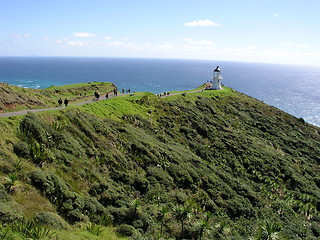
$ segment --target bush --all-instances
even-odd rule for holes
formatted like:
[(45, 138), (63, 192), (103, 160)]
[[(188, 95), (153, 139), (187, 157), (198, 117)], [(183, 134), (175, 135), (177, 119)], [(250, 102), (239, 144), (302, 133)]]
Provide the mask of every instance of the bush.
[(20, 157), (27, 158), (30, 156), (30, 150), (29, 145), (25, 142), (21, 141), (17, 143), (16, 143), (13, 148), (15, 154)]
[(69, 191), (69, 187), (59, 178), (51, 173), (39, 170), (31, 173), (30, 177), (32, 184), (48, 197), (51, 202), (57, 206), (59, 212), (67, 217), (69, 221), (74, 222), (88, 220), (89, 217), (92, 220), (96, 220), (105, 213), (105, 208), (94, 198), (87, 197), (83, 197), (76, 193)]
[(1, 183), (0, 185), (0, 202), (5, 202), (9, 200), (9, 196), (8, 196), (5, 188)]
[(11, 239), (12, 235), (11, 237), (12, 234), (9, 228), (5, 226), (4, 227), (1, 223), (0, 228), (0, 239)]
[(143, 175), (139, 174), (135, 174), (130, 176), (130, 182), (132, 187), (133, 187), (142, 194), (144, 194), (148, 191), (149, 185), (149, 183), (147, 179)]
[(92, 223), (91, 223), (87, 225), (86, 228), (87, 231), (97, 236), (102, 235), (100, 234), (104, 231), (102, 227), (99, 225)]
[(28, 140), (35, 139), (37, 142), (42, 143), (48, 144), (50, 142), (48, 138), (48, 135), (50, 131), (51, 133), (49, 126), (41, 119), (36, 115), (32, 113), (28, 112), (28, 113), (21, 122), (20, 125), (20, 134), (22, 138)]
[(129, 209), (125, 207), (117, 208), (113, 207), (109, 207), (108, 210), (109, 212), (112, 216), (114, 220), (114, 222), (119, 224), (122, 223), (126, 222), (128, 219), (128, 213), (130, 213)]
[(40, 212), (35, 216), (35, 220), (41, 223), (54, 229), (67, 229), (68, 226), (67, 222), (58, 215), (56, 213), (50, 212)]
[(129, 236), (127, 237), (134, 236), (137, 232), (137, 231), (133, 226), (126, 224), (122, 224), (116, 228), (116, 232), (124, 236)]
[(9, 203), (6, 203), (0, 202), (0, 222), (4, 223), (8, 223), (16, 221), (18, 219), (22, 219), (20, 218), (23, 216), (19, 215), (19, 211), (10, 206)]
[(12, 230), (22, 234), (24, 237), (34, 239), (54, 239), (56, 235), (55, 236), (55, 232), (53, 232), (41, 223), (35, 220), (23, 220), (15, 223), (11, 226)]

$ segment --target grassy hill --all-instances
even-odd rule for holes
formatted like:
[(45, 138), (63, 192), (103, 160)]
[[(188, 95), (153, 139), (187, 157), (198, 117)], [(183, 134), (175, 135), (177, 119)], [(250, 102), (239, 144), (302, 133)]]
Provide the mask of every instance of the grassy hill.
[(318, 239), (320, 235), (320, 172), (319, 167), (320, 129), (275, 108), (226, 87), (221, 91), (190, 92), (162, 98), (150, 93), (137, 93), (133, 96), (123, 96), (80, 106), (72, 106), (67, 109), (0, 119), (0, 127), (3, 133), (0, 142), (0, 168), (1, 174), (0, 197), (0, 237), (6, 235), (8, 239), (31, 237), (35, 239), (42, 237), (62, 239), (117, 239), (121, 236), (136, 239), (275, 239)]
[(94, 91), (99, 90), (102, 94), (106, 94), (108, 92), (112, 92), (116, 85), (106, 82), (91, 82), (89, 83), (85, 83), (75, 84), (60, 86), (52, 86), (48, 88), (44, 89), (31, 89), (14, 86), (4, 83), (0, 83), (0, 112), (7, 112), (23, 110), (30, 109), (34, 109), (50, 107), (57, 106), (57, 102), (59, 98), (68, 99), (72, 102), (76, 102), (83, 101), (88, 99), (92, 99)]

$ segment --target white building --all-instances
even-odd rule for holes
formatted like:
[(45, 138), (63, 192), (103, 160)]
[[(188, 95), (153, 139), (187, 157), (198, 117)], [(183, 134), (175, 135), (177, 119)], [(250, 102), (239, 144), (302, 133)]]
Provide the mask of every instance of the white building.
[(213, 70), (212, 81), (211, 80), (212, 85), (211, 90), (220, 90), (222, 89), (221, 84), (221, 80), (223, 79), (221, 73), (220, 68), (219, 70), (219, 66), (218, 65), (214, 71)]

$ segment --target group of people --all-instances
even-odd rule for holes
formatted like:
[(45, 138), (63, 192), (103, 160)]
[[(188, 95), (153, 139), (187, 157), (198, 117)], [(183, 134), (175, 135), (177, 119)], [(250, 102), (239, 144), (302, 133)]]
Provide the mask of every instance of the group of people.
[(124, 88), (122, 88), (122, 93), (123, 95), (126, 91), (126, 93), (130, 93), (131, 91), (131, 89), (124, 90), (126, 89)]
[[(113, 95), (116, 96), (118, 95), (118, 91), (117, 88), (114, 88), (113, 91)], [(110, 98), (109, 97), (109, 92), (107, 92), (105, 96), (106, 99)]]
[(168, 92), (164, 92), (163, 94), (161, 93), (156, 95), (160, 97), (165, 96), (169, 96), (170, 93)]
[[(58, 101), (59, 106), (61, 107), (64, 102), (65, 106), (66, 107), (67, 107), (69, 102), (70, 101), (66, 98), (63, 100), (61, 97)], [(98, 91), (95, 91), (94, 94), (95, 99), (94, 100), (98, 101), (100, 97), (100, 95)], [(113, 90), (113, 95), (116, 96), (118, 95), (118, 90), (119, 89), (115, 88)], [(107, 92), (105, 96), (106, 99), (110, 98), (109, 97), (109, 92)], [(130, 93), (131, 90), (129, 89), (127, 90), (126, 91), (126, 93)], [(122, 93), (125, 93), (125, 90), (123, 87), (122, 89)], [(84, 96), (86, 96), (86, 93), (84, 93)], [(81, 92), (80, 95), (81, 96), (82, 96)]]
[(95, 90), (94, 95), (96, 100), (98, 100), (100, 98), (100, 94), (96, 91)]
[(67, 107), (69, 102), (69, 101), (66, 97), (63, 102), (62, 98), (61, 97), (58, 101), (59, 106), (61, 107), (64, 102), (65, 106), (66, 107)]

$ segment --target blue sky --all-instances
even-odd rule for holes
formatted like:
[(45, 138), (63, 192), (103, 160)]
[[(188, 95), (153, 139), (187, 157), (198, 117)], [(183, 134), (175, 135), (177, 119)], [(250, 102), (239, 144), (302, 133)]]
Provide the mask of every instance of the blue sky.
[(312, 0), (188, 0), (112, 0), (0, 0), (0, 56), (90, 56), (113, 57), (141, 57), (220, 60), (303, 64), (320, 65), (320, 0)]

